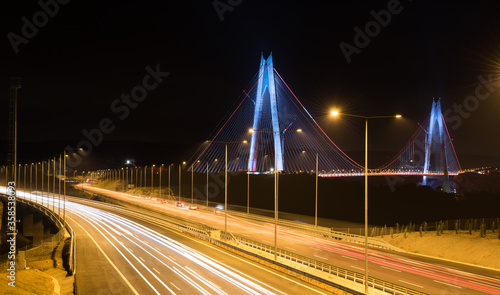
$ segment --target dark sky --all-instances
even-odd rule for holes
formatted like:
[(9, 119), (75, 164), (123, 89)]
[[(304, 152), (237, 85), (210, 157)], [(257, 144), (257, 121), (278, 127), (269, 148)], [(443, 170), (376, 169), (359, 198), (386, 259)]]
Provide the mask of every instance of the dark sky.
[[(483, 100), (477, 99), (475, 92), (480, 76), (498, 81), (500, 70), (500, 6), (497, 1), (438, 1), (428, 0), (400, 1), (398, 14), (391, 14), (391, 18), (358, 54), (352, 54), (348, 63), (340, 48), (341, 41), (354, 45), (355, 27), (364, 30), (366, 24), (375, 20), (370, 11), (386, 10), (397, 1), (294, 1), (220, 0), (221, 5), (238, 4), (224, 13), (222, 22), (211, 1), (70, 1), (59, 8), (27, 43), (18, 45), (19, 52), (15, 53), (8, 37), (9, 31), (22, 37), (23, 17), (31, 21), (43, 9), (34, 1), (11, 1), (2, 2), (0, 58), (0, 92), (3, 122), (7, 126), (9, 83), (10, 76), (22, 76), (23, 84), (19, 98), (19, 141), (36, 142), (59, 140), (77, 141), (83, 139), (82, 130), (97, 128), (102, 118), (110, 118), (116, 129), (105, 137), (106, 141), (126, 140), (140, 142), (198, 144), (206, 139), (258, 70), (261, 51), (266, 55), (273, 51), (275, 68), (337, 144), (347, 150), (362, 150), (364, 124), (358, 120), (333, 121), (326, 115), (333, 106), (345, 112), (363, 115), (386, 115), (401, 113), (405, 117), (403, 121), (381, 120), (370, 124), (371, 149), (397, 152), (430, 112), (432, 99), (442, 97), (443, 111), (449, 110), (449, 126), (458, 154), (500, 155), (500, 92), (496, 91)], [(111, 109), (112, 102), (141, 83), (147, 66), (170, 73), (123, 121)], [(470, 103), (465, 115), (457, 115), (452, 105)], [(2, 128), (0, 139), (7, 140), (7, 128)]]

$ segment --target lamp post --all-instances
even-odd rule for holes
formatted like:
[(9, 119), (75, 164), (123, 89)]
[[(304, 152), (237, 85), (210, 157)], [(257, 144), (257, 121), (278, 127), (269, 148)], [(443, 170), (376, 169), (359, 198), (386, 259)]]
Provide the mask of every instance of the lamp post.
[(315, 225), (316, 229), (317, 227), (318, 221), (317, 223), (318, 215), (318, 170), (319, 156), (317, 151), (316, 153), (316, 164), (315, 183)]
[[(212, 141), (209, 143), (218, 143), (225, 144), (225, 191), (225, 204), (224, 208), (225, 224), (224, 231), (227, 232), (227, 192), (228, 188), (227, 181), (227, 161), (228, 163), (227, 156), (227, 148), (228, 144), (236, 144), (247, 143), (246, 139), (242, 141), (233, 141), (229, 142), (217, 141)], [(207, 191), (208, 193), (208, 189), (207, 187)]]
[(38, 188), (37, 179), (38, 175), (37, 170), (39, 162), (36, 162), (35, 165), (35, 194), (36, 192), (35, 199), (36, 204), (38, 200), (37, 195), (38, 197)]
[(168, 167), (168, 189), (169, 199), (171, 195), (171, 170), (170, 170), (172, 165), (174, 164), (170, 164)]
[(250, 195), (250, 190), (249, 186), (250, 182), (249, 176), (250, 178), (250, 173), (251, 172), (247, 171), (247, 214), (249, 214)]
[(41, 164), (41, 182), (42, 180), (41, 187), (41, 204), (43, 207), (43, 183), (44, 185), (43, 181), (44, 175), (43, 176), (44, 172), (44, 161), (42, 161)]
[(331, 111), (331, 116), (340, 116), (338, 115), (348, 116), (365, 119), (365, 165), (364, 169), (365, 181), (365, 238), (365, 278), (364, 282), (365, 288), (365, 293), (367, 294), (369, 293), (368, 278), (368, 119), (391, 118), (401, 118), (401, 115), (385, 116), (364, 116), (348, 114), (341, 113), (336, 110)]
[(153, 179), (154, 177), (153, 172), (154, 174), (154, 169), (155, 165), (153, 164), (151, 168), (151, 196), (153, 195), (154, 191), (154, 181)]
[(32, 173), (33, 163), (31, 163), (30, 168), (30, 201), (31, 201), (32, 185)]
[(209, 188), (209, 173), (208, 175), (209, 169), (209, 164), (207, 160), (206, 176), (206, 182), (207, 180), (206, 189), (206, 207), (208, 207), (208, 202), (209, 190), (208, 192)]
[(181, 201), (181, 194), (182, 178), (181, 180), (182, 165), (185, 165), (186, 163), (184, 160), (181, 165), (180, 163), (179, 166), (179, 201)]
[(159, 174), (159, 198), (161, 199), (162, 190), (161, 185), (162, 184), (161, 173), (164, 166), (164, 164), (161, 164)]
[[(275, 148), (274, 165), (274, 204), (275, 202), (274, 216), (274, 260), (277, 260), (277, 235), (278, 213), (278, 180), (277, 157), (277, 152)], [(283, 134), (288, 131), (287, 130), (281, 131), (267, 131), (255, 130), (251, 128), (249, 131), (251, 133), (256, 132), (271, 133), (276, 134), (276, 133), (285, 135)], [(296, 129), (295, 132), (302, 132), (302, 129)]]

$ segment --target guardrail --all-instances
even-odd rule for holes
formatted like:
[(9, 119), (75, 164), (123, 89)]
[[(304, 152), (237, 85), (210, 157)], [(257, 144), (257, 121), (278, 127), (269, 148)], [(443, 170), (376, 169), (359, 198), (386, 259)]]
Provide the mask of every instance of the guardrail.
[[(292, 275), (326, 290), (336, 294), (340, 294), (351, 295), (363, 295), (364, 293), (354, 290), (321, 277), (312, 274), (305, 271), (299, 270), (293, 267), (268, 258), (258, 254), (239, 248), (238, 246), (232, 245), (221, 240), (212, 237), (195, 229), (187, 227), (182, 227), (181, 230), (195, 236), (200, 239), (208, 241), (218, 246), (241, 255), (277, 270)], [(237, 242), (235, 237), (230, 233), (221, 233), (221, 236)]]
[[(294, 268), (266, 258), (260, 255), (245, 250), (222, 241), (222, 239), (253, 248), (274, 255), (274, 247), (242, 237), (236, 236), (228, 231), (227, 233), (215, 228), (162, 212), (160, 213), (171, 220), (162, 220), (171, 223), (177, 226), (179, 230), (193, 235), (201, 239), (209, 241), (216, 244), (222, 245), (227, 248), (239, 251), (250, 257), (257, 257), (263, 261), (266, 261), (267, 265), (271, 264), (287, 270), (295, 272), (328, 286), (335, 285), (337, 289), (352, 294), (363, 294), (314, 275)], [(277, 256), (302, 265), (304, 265), (338, 277), (350, 280), (363, 286), (365, 278), (364, 274), (351, 271), (325, 263), (288, 251), (282, 249), (278, 249)], [(285, 220), (279, 220), (279, 225), (298, 229), (340, 240), (355, 242), (364, 245), (364, 237), (362, 236), (340, 232), (334, 232), (330, 228), (322, 227), (315, 227), (314, 225), (302, 224), (296, 222)], [(368, 285), (373, 288), (389, 294), (398, 295), (426, 295), (426, 293), (421, 292), (378, 279), (368, 277)], [(370, 239), (368, 245), (376, 247), (394, 250), (379, 241)], [(274, 218), (271, 218), (250, 214), (255, 221), (274, 222)], [(220, 239), (212, 237), (212, 232), (219, 232)], [(249, 218), (248, 214), (240, 213), (242, 218)], [(135, 205), (148, 210), (152, 209), (144, 206)], [(235, 216), (234, 211), (229, 211)]]
[(68, 271), (70, 275), (74, 275), (76, 271), (76, 255), (74, 255), (76, 248), (75, 234), (71, 226), (64, 221), (63, 218), (56, 214), (51, 210), (46, 207), (39, 204), (33, 201), (27, 199), (23, 197), (18, 194), (16, 197), (16, 201), (32, 207), (36, 209), (42, 213), (46, 216), (59, 228), (59, 232), (55, 235), (49, 238), (44, 239), (38, 243), (27, 246), (25, 251), (33, 250), (40, 247), (44, 247), (47, 245), (51, 245), (47, 247), (51, 250), (59, 244), (64, 238), (64, 233), (63, 229), (66, 229), (70, 236), (71, 241), (72, 249), (69, 260)]
[[(220, 236), (221, 240), (216, 239), (201, 230), (184, 225), (180, 227), (181, 230), (196, 236), (201, 239), (209, 241), (216, 244), (219, 243), (225, 246), (236, 249), (249, 255), (263, 259), (271, 263), (287, 269), (296, 272), (301, 272), (303, 276), (306, 276), (316, 281), (353, 294), (365, 294), (353, 290), (322, 278), (314, 275), (266, 258), (254, 253), (242, 249), (237, 246), (228, 244), (220, 240), (232, 241), (239, 245), (243, 245), (274, 255), (274, 247), (272, 246), (234, 235), (231, 233), (221, 232)], [(277, 256), (293, 262), (319, 270), (326, 274), (332, 275), (364, 285), (365, 279), (364, 274), (337, 267), (333, 265), (322, 262), (278, 248), (277, 252)], [(426, 293), (421, 292), (378, 279), (368, 277), (368, 285), (373, 288), (389, 294), (400, 295), (425, 295)]]

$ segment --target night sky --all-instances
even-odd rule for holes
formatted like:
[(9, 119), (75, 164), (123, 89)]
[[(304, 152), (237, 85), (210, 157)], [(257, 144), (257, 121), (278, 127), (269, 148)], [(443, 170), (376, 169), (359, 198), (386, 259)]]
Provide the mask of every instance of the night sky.
[[(480, 78), (500, 80), (500, 6), (497, 1), (286, 1), (228, 0), (210, 1), (77, 1), (42, 1), (58, 4), (58, 11), (38, 20), (37, 32), (17, 45), (17, 54), (8, 36), (23, 37), (23, 16), (32, 23), (34, 15), (43, 15), (41, 6), (34, 1), (5, 1), (1, 10), (0, 92), (3, 126), (7, 126), (10, 76), (19, 76), (23, 79), (19, 97), (19, 141), (37, 143), (48, 141), (76, 142), (84, 138), (82, 131), (97, 128), (102, 118), (109, 118), (116, 129), (103, 136), (105, 141), (145, 142), (162, 144), (171, 143), (196, 146), (207, 138), (257, 72), (261, 54), (273, 53), (274, 66), (317, 121), (340, 147), (347, 151), (363, 149), (364, 123), (356, 119), (333, 120), (327, 113), (335, 107), (347, 113), (363, 115), (388, 115), (402, 113), (404, 120), (378, 120), (370, 123), (370, 149), (397, 153), (429, 113), (433, 98), (442, 97), (443, 112), (447, 111), (448, 124), (458, 155), (500, 156), (500, 94), (493, 83), (481, 90), (482, 99), (477, 98), (476, 89)], [(122, 119), (112, 109), (113, 102), (143, 83), (143, 78), (149, 74), (148, 67), (170, 73), (157, 86)], [(356, 27), (363, 31), (375, 18), (371, 12), (382, 14), (385, 25), (372, 26), (371, 36), (347, 60), (341, 49), (341, 42), (355, 46)], [(7, 141), (7, 128), (1, 128), (0, 140)], [(453, 105), (465, 105), (461, 114)]]

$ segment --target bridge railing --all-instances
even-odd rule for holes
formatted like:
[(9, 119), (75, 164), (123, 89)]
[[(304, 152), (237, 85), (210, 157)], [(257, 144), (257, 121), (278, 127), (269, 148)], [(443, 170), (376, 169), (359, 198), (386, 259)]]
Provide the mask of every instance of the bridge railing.
[[(288, 251), (277, 248), (277, 257), (309, 267), (328, 275), (333, 275), (359, 284), (364, 285), (365, 276), (363, 274), (345, 269)], [(184, 225), (180, 229), (201, 239), (209, 241), (213, 243), (220, 243), (226, 245), (223, 241), (232, 242), (237, 245), (228, 245), (243, 252), (244, 250), (241, 246), (249, 247), (269, 254), (274, 255), (274, 247), (269, 245), (234, 235), (228, 232), (220, 232), (220, 240), (211, 236), (204, 231)], [(425, 295), (426, 293), (421, 292), (385, 281), (368, 277), (368, 285), (373, 288), (389, 294), (412, 295)], [(306, 271), (303, 273), (318, 279), (318, 276)], [(363, 294), (348, 288), (351, 294)], [(324, 278), (321, 279), (331, 284), (340, 286)], [(258, 254), (246, 251), (252, 255), (258, 255)], [(280, 263), (273, 260), (270, 260), (271, 263)], [(290, 266), (287, 267), (291, 268), (296, 269)]]
[(28, 200), (25, 196), (21, 196), (18, 190), (18, 194), (16, 197), (16, 201), (30, 206), (38, 210), (50, 219), (59, 229), (58, 233), (37, 243), (34, 243), (18, 249), (18, 251), (26, 251), (26, 259), (29, 255), (33, 256), (37, 253), (39, 254), (46, 253), (47, 251), (51, 252), (58, 244), (66, 238), (65, 231), (70, 235), (71, 250), (69, 253), (68, 263), (69, 262), (67, 271), (70, 275), (74, 275), (76, 272), (76, 244), (74, 231), (71, 227), (62, 217), (46, 207), (32, 200)]
[[(277, 256), (321, 271), (330, 275), (334, 275), (338, 277), (353, 281), (354, 283), (364, 284), (365, 277), (364, 274), (348, 270), (326, 263), (321, 262), (311, 258), (278, 248), (277, 251)], [(368, 285), (373, 288), (392, 294), (404, 294), (419, 295), (426, 294), (421, 292), (378, 279), (368, 277)], [(238, 237), (236, 239), (238, 243), (263, 251), (270, 254), (274, 254), (274, 247), (263, 243), (257, 242), (246, 238)]]

